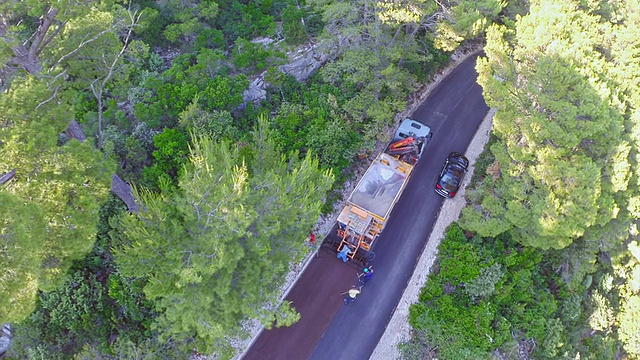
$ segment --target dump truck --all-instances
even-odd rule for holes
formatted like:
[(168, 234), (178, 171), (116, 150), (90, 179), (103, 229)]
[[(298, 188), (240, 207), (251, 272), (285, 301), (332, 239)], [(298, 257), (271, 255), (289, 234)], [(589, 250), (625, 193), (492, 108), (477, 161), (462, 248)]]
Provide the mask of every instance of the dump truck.
[(414, 168), (420, 159), (432, 136), (431, 128), (415, 120), (407, 118), (401, 122), (393, 138), (371, 164), (348, 198), (345, 206), (339, 215), (337, 221), (337, 238), (333, 242), (337, 256), (345, 262), (353, 260), (361, 264), (367, 264), (375, 255), (372, 250), (373, 245), (385, 227), (394, 206), (400, 197), (409, 179)]

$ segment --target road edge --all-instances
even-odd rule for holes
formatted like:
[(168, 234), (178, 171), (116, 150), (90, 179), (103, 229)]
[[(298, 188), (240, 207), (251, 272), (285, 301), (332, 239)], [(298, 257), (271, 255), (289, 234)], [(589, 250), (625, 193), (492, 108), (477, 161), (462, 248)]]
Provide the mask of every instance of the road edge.
[[(464, 195), (472, 176), (465, 176), (462, 188), (457, 197), (451, 200), (446, 200), (438, 213), (438, 217), (417, 265), (389, 322), (379, 342), (369, 360), (381, 360), (400, 359), (399, 344), (410, 339), (411, 327), (408, 322), (409, 309), (410, 305), (417, 302), (420, 291), (426, 281), (437, 255), (438, 247), (446, 229), (451, 223), (458, 220), (462, 209), (466, 205)], [(492, 127), (492, 119), (497, 109), (490, 109), (480, 125), (468, 147), (465, 154), (470, 161), (469, 174), (473, 174), (476, 160), (488, 142)]]

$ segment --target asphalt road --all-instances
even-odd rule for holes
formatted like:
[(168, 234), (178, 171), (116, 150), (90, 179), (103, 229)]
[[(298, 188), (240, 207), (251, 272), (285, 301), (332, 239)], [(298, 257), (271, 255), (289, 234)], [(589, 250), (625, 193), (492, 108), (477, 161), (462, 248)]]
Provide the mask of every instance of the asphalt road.
[[(300, 322), (285, 330), (277, 329), (263, 332), (243, 359), (265, 359), (364, 360), (370, 357), (385, 329), (411, 276), (432, 229), (443, 201), (433, 190), (436, 178), (449, 152), (453, 151), (464, 152), (488, 110), (476, 81), (477, 76), (474, 67), (477, 56), (471, 56), (444, 78), (411, 117), (430, 126), (434, 134), (433, 138), (414, 171), (382, 234), (375, 244), (374, 275), (355, 302), (345, 306), (339, 302), (340, 294), (350, 282), (356, 283), (355, 269), (342, 266), (341, 262), (331, 256), (313, 261), (287, 297), (301, 314)], [(327, 276), (319, 276), (309, 271), (322, 271), (333, 264), (337, 267), (325, 270)]]

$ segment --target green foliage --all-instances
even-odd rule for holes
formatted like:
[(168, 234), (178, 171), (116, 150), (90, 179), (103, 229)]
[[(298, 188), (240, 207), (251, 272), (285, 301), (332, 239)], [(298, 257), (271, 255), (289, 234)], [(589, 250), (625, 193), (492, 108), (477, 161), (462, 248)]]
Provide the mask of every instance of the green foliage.
[(424, 359), (428, 359), (433, 356), (431, 348), (426, 340), (423, 332), (419, 331), (414, 331), (414, 333), (410, 340), (399, 344), (398, 347), (401, 355), (401, 359), (405, 360)]
[(145, 1), (141, 1), (141, 7), (144, 7), (143, 15), (140, 19), (139, 24), (134, 30), (134, 33), (146, 44), (153, 47), (166, 45), (167, 41), (166, 37), (162, 33), (163, 28), (167, 25), (170, 20), (167, 17), (163, 16), (156, 3), (150, 0)]
[(179, 121), (180, 126), (184, 128), (189, 132), (192, 132), (196, 135), (206, 136), (216, 141), (220, 141), (224, 139), (232, 139), (236, 132), (233, 123), (233, 118), (230, 112), (226, 111), (221, 111), (215, 110), (211, 112), (207, 112), (203, 110), (198, 103), (200, 97), (196, 96), (191, 104), (180, 114)]
[(0, 235), (2, 250), (0, 254), (0, 266), (3, 270), (0, 276), (0, 296), (4, 301), (4, 305), (0, 307), (0, 322), (14, 322), (22, 319), (29, 315), (35, 306), (36, 293), (39, 286), (38, 282), (45, 238), (45, 221), (41, 210), (36, 204), (22, 202), (19, 197), (0, 188), (0, 201), (3, 205), (0, 209)]
[(275, 79), (280, 82), (279, 86), (269, 89), (268, 98), (270, 104), (277, 111), (274, 120), (274, 139), (276, 147), (284, 152), (298, 150), (303, 154), (310, 150), (317, 155), (321, 166), (325, 169), (332, 169), (337, 174), (342, 174), (350, 165), (362, 144), (361, 136), (353, 126), (352, 119), (343, 109), (348, 98), (352, 93), (333, 85), (325, 83), (320, 77), (314, 77), (304, 86), (288, 75)]
[(344, 110), (364, 131), (365, 142), (375, 141), (381, 134), (380, 129), (390, 125), (395, 114), (405, 106), (405, 97), (412, 90), (416, 80), (415, 75), (403, 65), (410, 62), (413, 68), (435, 67), (438, 62), (430, 51), (432, 42), (427, 35), (420, 31), (420, 22), (423, 16), (430, 16), (434, 10), (429, 2), (419, 2), (410, 7), (396, 7), (392, 4), (385, 5), (371, 0), (335, 1), (329, 2), (315, 1), (326, 25), (323, 38), (327, 45), (337, 46), (340, 58), (326, 65), (321, 71), (324, 80), (337, 86), (356, 89), (356, 93), (346, 102)]
[(81, 261), (75, 262), (67, 279), (52, 291), (39, 293), (37, 307), (27, 319), (15, 325), (15, 334), (12, 354), (18, 358), (38, 358), (40, 353), (56, 354), (57, 358), (68, 358), (83, 351), (84, 346), (96, 353), (106, 354), (113, 353), (116, 346), (113, 342), (124, 341), (140, 342), (144, 339), (153, 336), (148, 327), (153, 318), (149, 303), (142, 294), (140, 284), (121, 276), (115, 272), (108, 233), (114, 229), (109, 225), (109, 220), (124, 209), (124, 204), (113, 195), (100, 207), (97, 239), (93, 251)]
[(480, 275), (480, 270), (482, 266), (482, 259), (478, 256), (478, 252), (473, 244), (468, 242), (461, 228), (455, 224), (448, 229), (440, 246), (440, 252), (439, 263), (441, 270), (441, 275), (443, 280), (455, 286), (461, 285), (470, 281)]
[(44, 351), (50, 354), (56, 354), (61, 358), (71, 355), (85, 343), (92, 343), (109, 337), (109, 328), (102, 323), (102, 318), (96, 315), (104, 311), (102, 298), (103, 292), (102, 286), (93, 274), (87, 274), (75, 270), (61, 286), (50, 292), (40, 294), (37, 310), (25, 321), (18, 325), (16, 331), (16, 343), (13, 347), (13, 351), (20, 357), (39, 358), (36, 354)]
[(225, 45), (224, 38), (222, 31), (215, 29), (207, 29), (200, 32), (199, 33), (195, 41), (194, 48), (195, 51), (201, 51), (205, 48), (214, 49), (221, 48)]
[(591, 296), (593, 311), (589, 318), (589, 324), (592, 329), (599, 331), (606, 331), (610, 330), (615, 318), (614, 312), (611, 306), (611, 304), (608, 298), (602, 295), (596, 290)]
[(266, 328), (269, 329), (274, 325), (277, 327), (285, 327), (290, 326), (294, 324), (299, 320), (301, 315), (295, 311), (295, 309), (290, 301), (283, 301), (278, 307), (277, 311), (274, 315), (274, 319), (266, 325)]
[[(114, 1), (84, 2), (60, 2), (27, 0), (4, 2), (0, 7), (0, 12), (4, 15), (2, 44), (6, 54), (13, 52), (14, 56), (6, 59), (6, 65), (3, 77), (14, 74), (18, 71), (34, 75), (56, 76), (69, 69), (66, 62), (88, 49), (102, 50), (102, 41), (106, 38), (113, 38), (115, 31), (121, 24), (113, 20), (125, 11)], [(64, 84), (54, 77), (60, 87), (72, 85), (72, 82)], [(2, 86), (9, 86), (8, 82)]]
[(143, 175), (149, 185), (156, 185), (159, 177), (166, 177), (171, 180), (177, 179), (182, 166), (186, 159), (188, 152), (188, 144), (186, 135), (177, 129), (173, 129), (165, 128), (163, 132), (156, 135), (153, 138), (155, 149), (152, 154), (155, 160), (154, 165), (147, 171), (146, 169)]
[(640, 356), (640, 340), (637, 335), (640, 330), (640, 325), (637, 320), (640, 319), (640, 297), (636, 295), (637, 296), (631, 296), (623, 305), (621, 309), (620, 320), (619, 337), (623, 344), (626, 352), (635, 357)]
[[(474, 172), (468, 188), (475, 190), (475, 188), (481, 188), (481, 184), (485, 177), (490, 176), (487, 171), (491, 165), (495, 162), (495, 157), (490, 150), (491, 146), (495, 143), (497, 139), (496, 136), (491, 133), (488, 141), (485, 147), (482, 152), (478, 157), (474, 165)], [(473, 203), (478, 202), (476, 201), (472, 201)], [(471, 194), (466, 196), (472, 196)]]
[(273, 36), (276, 32), (276, 25), (274, 21), (274, 11), (279, 10), (275, 3), (271, 0), (263, 0), (247, 2), (234, 0), (218, 0), (220, 12), (216, 19), (215, 24), (217, 28), (222, 30), (228, 45), (233, 44), (237, 38), (252, 38), (260, 36)]
[(208, 24), (212, 24), (219, 11), (218, 4), (212, 0), (196, 1), (173, 0), (162, 3), (162, 11), (169, 20), (163, 32), (166, 39), (173, 43), (181, 42), (184, 44), (191, 44), (197, 35), (197, 34), (208, 29)]
[(317, 154), (324, 167), (338, 170), (346, 168), (351, 162), (356, 153), (356, 147), (359, 143), (360, 138), (356, 132), (349, 128), (348, 124), (340, 118), (337, 118), (332, 121), (323, 123), (316, 121), (312, 123), (308, 130), (307, 145), (310, 150)]
[[(344, 109), (353, 119), (368, 119), (372, 124), (367, 124), (368, 130), (365, 135), (376, 140), (380, 134), (379, 129), (391, 124), (394, 114), (403, 108), (404, 104), (397, 101), (404, 97), (415, 81), (412, 75), (407, 71), (397, 67), (397, 62), (401, 55), (399, 48), (386, 48), (384, 58), (373, 56), (368, 48), (362, 47), (346, 51), (340, 60), (329, 64), (322, 69), (322, 74), (325, 80), (338, 86), (354, 87), (357, 91), (356, 96), (346, 102)], [(394, 50), (399, 52), (387, 53)]]
[[(567, 297), (567, 305), (559, 309), (558, 302), (566, 300), (556, 277), (547, 273), (548, 263), (542, 262), (543, 256), (536, 249), (517, 246), (508, 234), (493, 238), (474, 237), (469, 241), (458, 225), (453, 224), (447, 231), (439, 247), (438, 270), (430, 275), (420, 294), (419, 302), (410, 307), (409, 322), (419, 334), (413, 341), (433, 350), (437, 347), (437, 352), (432, 355), (444, 359), (473, 358), (487, 358), (493, 350), (500, 349), (504, 353), (509, 353), (514, 345), (512, 334), (521, 334), (523, 338), (531, 338), (537, 343), (545, 343), (544, 350), (536, 353), (550, 359), (568, 350), (565, 324), (557, 317), (561, 315), (575, 323), (579, 315), (580, 298)], [(560, 288), (557, 292), (549, 292), (549, 288)]]
[(136, 95), (135, 114), (138, 120), (148, 123), (150, 127), (168, 126), (172, 127), (177, 123), (179, 115), (198, 95), (198, 102), (204, 111), (223, 110), (230, 111), (243, 103), (242, 93), (247, 88), (249, 83), (245, 75), (239, 75), (233, 78), (226, 75), (228, 68), (225, 55), (220, 50), (202, 49), (197, 53), (180, 55), (174, 61), (172, 66), (160, 76), (155, 76), (152, 72), (142, 79), (143, 83), (136, 89)]
[[(608, 232), (611, 244), (620, 240), (629, 219), (624, 211), (628, 196), (637, 192), (637, 186), (630, 182), (634, 172), (629, 150), (635, 146), (634, 136), (624, 132), (629, 120), (624, 103), (631, 105), (632, 98), (621, 95), (611, 78), (617, 71), (617, 58), (600, 55), (616, 47), (603, 35), (612, 31), (625, 31), (597, 16), (583, 11), (568, 3), (549, 1), (532, 4), (531, 13), (517, 21), (515, 31), (493, 26), (487, 32), (486, 59), (478, 61), (479, 82), (483, 87), (488, 104), (499, 109), (494, 118), (494, 127), (498, 140), (491, 148), (502, 175), (495, 183), (484, 183), (481, 196), (474, 196), (474, 206), (464, 211), (464, 227), (470, 230), (490, 235), (490, 224), (499, 223), (499, 231), (513, 229), (520, 242), (541, 248), (565, 248), (576, 239), (598, 237)], [(549, 29), (541, 39), (536, 35), (541, 28)]]
[[(43, 294), (40, 298), (40, 310), (36, 316), (32, 321), (39, 322), (39, 328), (49, 330), (54, 334), (60, 334), (64, 330), (68, 330), (73, 336), (77, 336), (84, 332), (88, 332), (99, 329), (94, 322), (96, 318), (92, 316), (95, 312), (102, 312), (102, 292), (101, 285), (93, 275), (84, 276), (79, 273), (74, 273), (71, 277), (66, 280), (58, 290)], [(91, 334), (86, 338), (104, 338), (106, 334)]]
[(562, 322), (566, 324), (575, 326), (581, 320), (581, 316), (583, 311), (581, 306), (582, 298), (579, 294), (573, 294), (561, 303), (562, 305), (560, 311), (560, 318)]
[(283, 9), (281, 14), (282, 20), (282, 32), (288, 44), (295, 45), (303, 43), (309, 38), (305, 28), (304, 21), (304, 16), (306, 12), (298, 7), (293, 5), (290, 5)]
[[(72, 261), (83, 257), (92, 247), (95, 237), (98, 208), (108, 189), (109, 172), (114, 168), (102, 155), (88, 144), (72, 140), (61, 145), (57, 144), (58, 134), (67, 127), (70, 107), (67, 103), (38, 105), (51, 96), (45, 82), (34, 78), (13, 81), (12, 88), (0, 97), (0, 121), (6, 125), (0, 135), (0, 155), (3, 159), (0, 170), (3, 174), (15, 169), (17, 176), (4, 186), (3, 195), (9, 204), (15, 204), (15, 212), (2, 222), (3, 242), (15, 260), (3, 259), (6, 265), (17, 272), (23, 265), (31, 268), (25, 273), (7, 280), (7, 293), (21, 286), (26, 290), (19, 298), (10, 294), (11, 304), (7, 301), (6, 306), (16, 306), (15, 315), (26, 315), (25, 309), (32, 308), (35, 291), (51, 289), (63, 281)], [(10, 311), (0, 311), (4, 316)], [(30, 227), (39, 224), (39, 229)], [(29, 239), (23, 238), (29, 233)]]
[(252, 155), (249, 163), (244, 163), (239, 151), (225, 142), (215, 142), (205, 137), (196, 136), (192, 145), (189, 162), (180, 176), (178, 190), (172, 190), (165, 182), (160, 183), (160, 194), (141, 189), (136, 195), (142, 206), (139, 215), (130, 214), (122, 217), (121, 245), (116, 256), (122, 275), (145, 279), (144, 292), (147, 298), (153, 300), (159, 314), (153, 325), (161, 334), (161, 341), (172, 339), (182, 341), (193, 340), (200, 351), (216, 351), (220, 354), (229, 354), (228, 338), (242, 335), (241, 320), (259, 319), (266, 325), (288, 325), (298, 318), (287, 304), (278, 306), (280, 287), (291, 263), (299, 260), (308, 249), (302, 241), (319, 214), (322, 198), (332, 182), (331, 174), (318, 170), (318, 162), (309, 155), (300, 161), (295, 154), (287, 161), (275, 150), (266, 118), (261, 120), (253, 135)]
[[(123, 178), (129, 181), (141, 179), (143, 168), (150, 166), (153, 158), (152, 153), (154, 150), (153, 138), (157, 133), (149, 129), (146, 123), (139, 123), (135, 127), (130, 135), (124, 139), (124, 147), (119, 147), (114, 145), (114, 150), (121, 160), (122, 166), (121, 170)], [(106, 141), (110, 140), (107, 136)], [(119, 152), (120, 148), (123, 151)]]
[(465, 292), (471, 297), (475, 299), (488, 296), (494, 293), (496, 284), (501, 280), (504, 275), (500, 265), (496, 263), (488, 267), (482, 268), (479, 275), (465, 284)]
[(286, 57), (284, 53), (261, 44), (252, 42), (239, 37), (235, 42), (233, 52), (233, 63), (237, 69), (241, 70), (262, 71), (269, 67), (275, 66), (281, 64)]
[[(637, 330), (637, 292), (640, 287), (640, 263), (633, 253), (640, 255), (636, 241), (630, 241), (628, 249), (618, 249), (609, 261), (602, 252), (590, 273), (588, 283), (565, 275), (569, 268), (583, 262), (589, 263), (593, 252), (586, 256), (576, 253), (575, 244), (564, 250), (543, 252), (532, 247), (517, 245), (508, 232), (494, 239), (475, 236), (469, 241), (454, 223), (448, 230), (439, 248), (439, 259), (434, 273), (430, 274), (421, 292), (418, 303), (411, 305), (408, 319), (415, 331), (411, 343), (404, 345), (409, 354), (422, 353), (434, 358), (451, 359), (472, 357), (488, 358), (495, 348), (506, 357), (518, 356), (518, 347), (537, 344), (529, 356), (542, 359), (572, 358), (591, 359), (612, 359), (623, 351), (633, 358), (637, 340), (631, 334)], [(502, 272), (501, 280), (495, 282), (494, 291), (477, 298), (469, 297), (469, 285), (488, 273), (491, 268), (498, 269), (498, 263)], [(474, 263), (473, 257), (486, 266), (480, 268), (480, 276), (473, 278), (462, 287), (451, 281), (460, 276), (462, 265), (457, 268), (442, 264), (454, 258), (466, 263)], [(477, 319), (473, 324), (460, 319)], [(496, 273), (489, 285), (499, 278)], [(572, 257), (578, 258), (573, 263), (569, 261)], [(474, 271), (475, 266), (469, 266), (469, 271)], [(489, 344), (482, 342), (490, 337)], [(488, 326), (482, 326), (484, 320)]]
[(446, 51), (452, 51), (456, 49), (463, 40), (477, 37), (482, 34), (487, 27), (496, 20), (506, 4), (506, 2), (495, 0), (484, 0), (478, 1), (464, 0), (454, 1), (451, 7), (451, 16), (440, 20), (437, 25), (437, 34), (435, 43), (437, 47)]

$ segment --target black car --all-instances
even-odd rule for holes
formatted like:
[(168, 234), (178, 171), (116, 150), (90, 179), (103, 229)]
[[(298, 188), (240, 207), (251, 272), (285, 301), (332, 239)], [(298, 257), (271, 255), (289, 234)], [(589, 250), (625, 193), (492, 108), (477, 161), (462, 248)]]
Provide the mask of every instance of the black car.
[(458, 190), (468, 167), (469, 161), (464, 155), (456, 152), (451, 152), (448, 157), (444, 165), (436, 183), (435, 190), (441, 196), (448, 198), (454, 197)]

